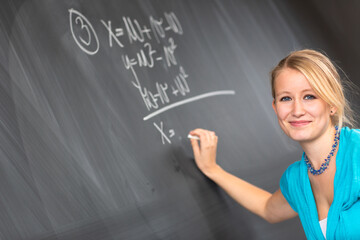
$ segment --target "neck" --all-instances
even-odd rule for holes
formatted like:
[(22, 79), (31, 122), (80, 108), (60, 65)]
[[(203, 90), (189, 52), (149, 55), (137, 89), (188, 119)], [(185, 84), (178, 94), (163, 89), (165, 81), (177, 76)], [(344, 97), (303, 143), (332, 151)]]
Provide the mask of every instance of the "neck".
[(335, 130), (335, 126), (329, 125), (329, 126), (324, 132), (321, 136), (316, 139), (309, 141), (304, 142), (300, 142), (300, 144), (307, 156), (309, 160), (312, 164), (315, 169), (319, 169), (324, 160), (328, 155), (332, 148), (332, 146), (334, 142)]

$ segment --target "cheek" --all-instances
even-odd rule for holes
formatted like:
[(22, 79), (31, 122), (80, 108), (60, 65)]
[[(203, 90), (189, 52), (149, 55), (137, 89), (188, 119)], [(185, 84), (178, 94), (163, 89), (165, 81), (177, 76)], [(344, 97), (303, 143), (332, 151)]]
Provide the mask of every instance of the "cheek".
[(330, 119), (330, 109), (328, 107), (321, 104), (313, 104), (315, 105), (308, 106), (307, 112), (309, 113), (313, 116), (322, 117), (329, 117)]
[(284, 118), (285, 120), (291, 111), (290, 107), (282, 105), (283, 106), (277, 106), (276, 111), (277, 109), (277, 116), (278, 118), (283, 120)]

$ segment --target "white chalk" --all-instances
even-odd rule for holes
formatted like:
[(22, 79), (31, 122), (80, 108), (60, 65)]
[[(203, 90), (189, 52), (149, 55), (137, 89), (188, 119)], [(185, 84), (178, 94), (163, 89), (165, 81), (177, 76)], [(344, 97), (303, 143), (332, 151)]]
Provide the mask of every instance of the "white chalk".
[(200, 139), (200, 138), (196, 136), (188, 134), (190, 135), (186, 136), (191, 139), (201, 140)]

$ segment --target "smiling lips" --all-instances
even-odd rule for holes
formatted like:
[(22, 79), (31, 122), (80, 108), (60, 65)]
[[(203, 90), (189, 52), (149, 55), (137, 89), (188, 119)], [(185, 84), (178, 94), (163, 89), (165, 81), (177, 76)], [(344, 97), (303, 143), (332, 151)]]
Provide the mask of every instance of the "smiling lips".
[(299, 127), (304, 126), (310, 123), (311, 121), (302, 120), (300, 121), (290, 121), (288, 122), (292, 125), (290, 126)]

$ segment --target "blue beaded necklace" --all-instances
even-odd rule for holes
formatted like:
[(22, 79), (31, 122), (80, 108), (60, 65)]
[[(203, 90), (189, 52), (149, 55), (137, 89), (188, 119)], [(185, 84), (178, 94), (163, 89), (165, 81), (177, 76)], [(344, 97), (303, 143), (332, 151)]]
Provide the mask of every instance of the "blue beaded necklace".
[(321, 174), (328, 168), (331, 156), (333, 156), (336, 149), (338, 145), (340, 138), (340, 131), (338, 130), (338, 126), (335, 126), (335, 130), (336, 130), (335, 134), (334, 143), (332, 146), (331, 152), (329, 154), (325, 160), (325, 162), (321, 164), (321, 167), (317, 170), (314, 169), (306, 154), (305, 152), (304, 154), (304, 159), (308, 169), (312, 175), (319, 175)]

